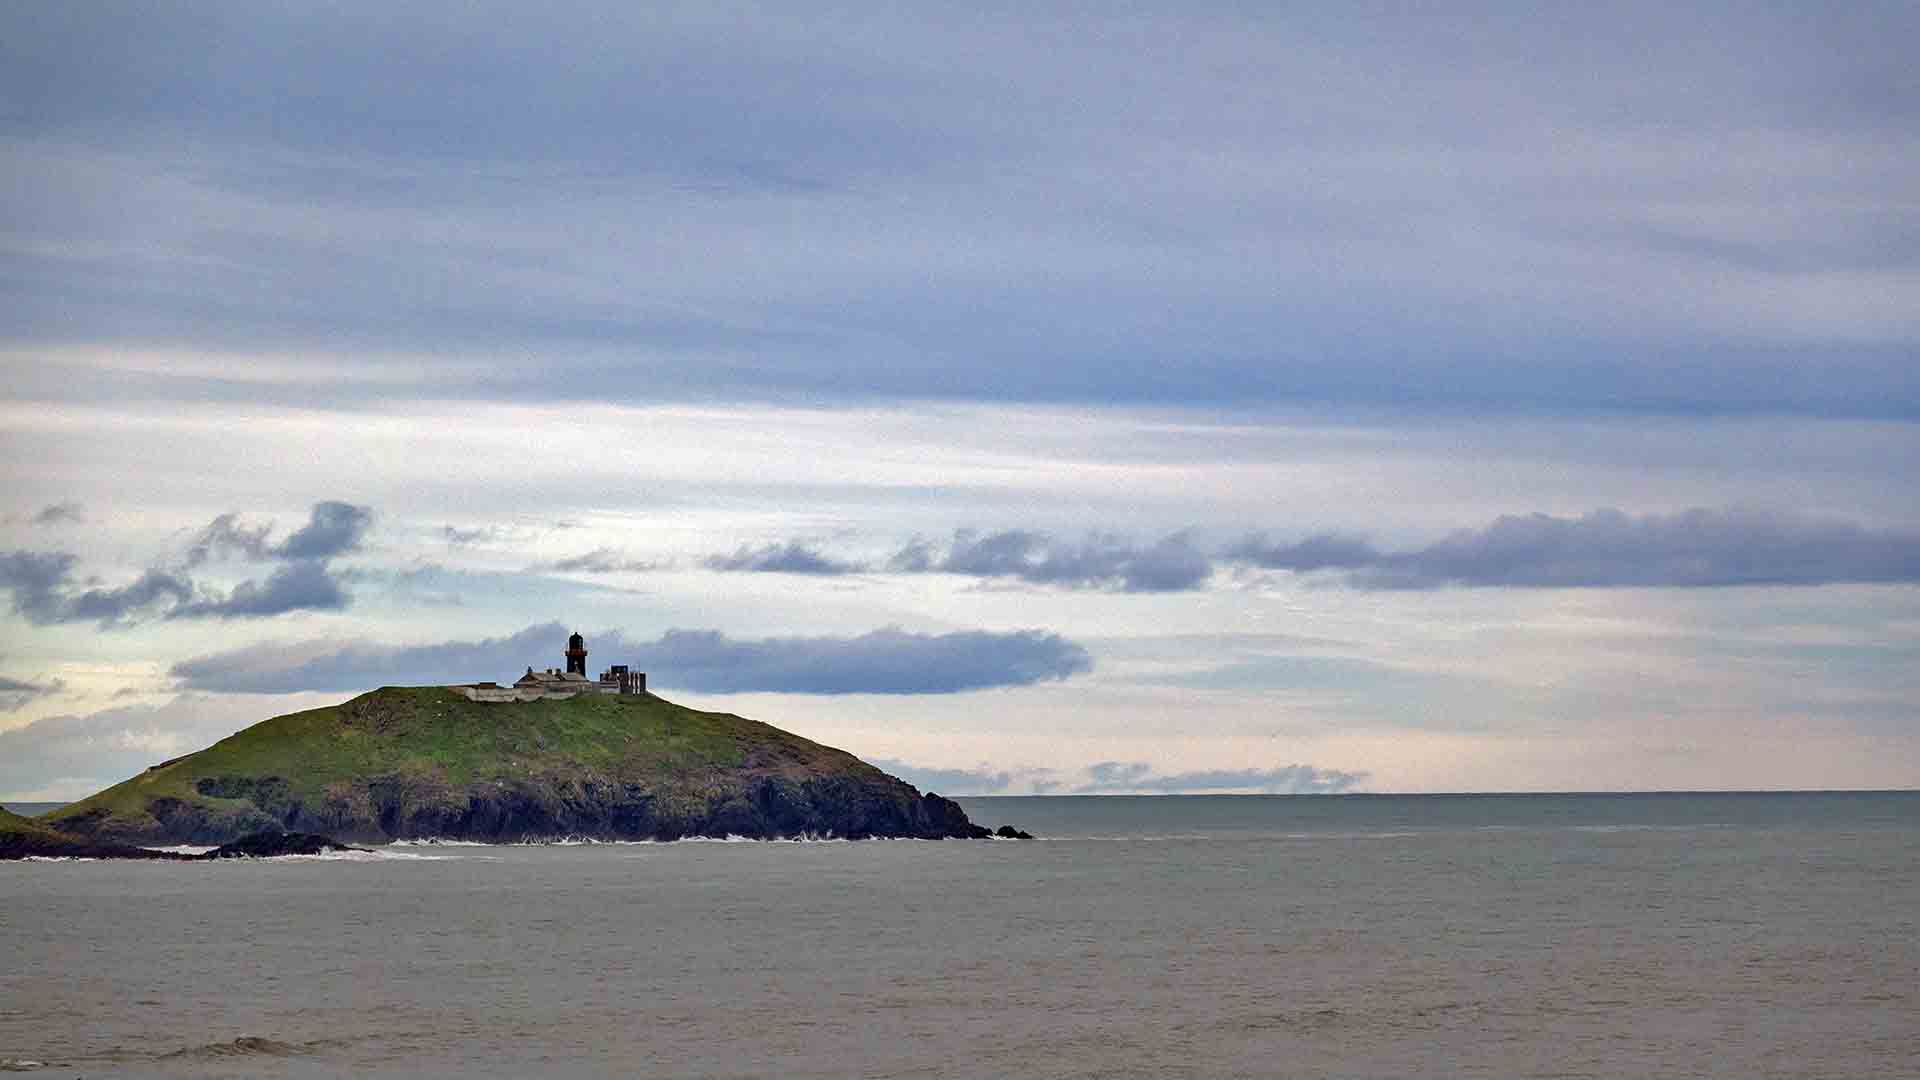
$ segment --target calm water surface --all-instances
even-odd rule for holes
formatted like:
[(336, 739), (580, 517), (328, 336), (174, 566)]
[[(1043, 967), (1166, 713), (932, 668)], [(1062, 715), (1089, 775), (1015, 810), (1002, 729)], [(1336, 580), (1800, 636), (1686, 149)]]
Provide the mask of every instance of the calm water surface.
[(1028, 798), (963, 800), (976, 821), (1019, 824), (1045, 836), (1040, 842), (701, 843), (525, 847), (399, 847), (360, 857), (177, 866), (87, 862), (0, 864), (0, 1066), (48, 1076), (1095, 1076), (1920, 1077), (1920, 793), (1853, 795)]

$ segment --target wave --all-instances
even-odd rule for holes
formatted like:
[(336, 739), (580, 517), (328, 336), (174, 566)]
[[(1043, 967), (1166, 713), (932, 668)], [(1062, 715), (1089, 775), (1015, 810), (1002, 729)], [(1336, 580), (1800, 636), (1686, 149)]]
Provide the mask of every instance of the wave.
[[(724, 837), (689, 836), (668, 840), (642, 839), (615, 839), (578, 835), (547, 838), (527, 838), (494, 842), (434, 837), (397, 839), (389, 842), (382, 848), (413, 847), (527, 847), (653, 846), (671, 844), (720, 843), (765, 844), (794, 843), (852, 843), (850, 839), (829, 834), (766, 838), (730, 834)], [(884, 839), (916, 840), (919, 838), (874, 838)]]
[(220, 863), (245, 864), (272, 863), (306, 863), (318, 861), (358, 862), (362, 863), (396, 861), (441, 861), (476, 858), (485, 859), (485, 856), (445, 854), (428, 854), (406, 851), (393, 851), (376, 848), (351, 850), (330, 849), (316, 854), (294, 854), (215, 860)]
[(317, 1040), (301, 1043), (291, 1043), (258, 1036), (240, 1036), (228, 1042), (216, 1042), (187, 1047), (154, 1056), (155, 1061), (217, 1061), (241, 1058), (289, 1058), (313, 1055), (328, 1047), (341, 1044), (344, 1040)]
[[(150, 1045), (115, 1046), (102, 1052), (99, 1057), (120, 1066), (159, 1065), (171, 1076), (183, 1067), (190, 1070), (186, 1075), (204, 1075), (217, 1068), (223, 1074), (238, 1068), (246, 1075), (279, 1073), (285, 1066), (270, 1063), (272, 1059), (324, 1059), (324, 1054), (352, 1046), (364, 1040), (336, 1036), (295, 1042), (254, 1035), (243, 1035), (227, 1041), (207, 1042), (164, 1051)], [(51, 1062), (0, 1059), (0, 1072), (57, 1067)]]
[(46, 1063), (41, 1061), (29, 1059), (0, 1059), (0, 1072), (26, 1072), (51, 1067)]
[(530, 846), (582, 846), (595, 845), (618, 846), (644, 846), (685, 843), (690, 844), (708, 843), (721, 844), (798, 843), (850, 842), (845, 838), (832, 835), (765, 838), (729, 834), (723, 837), (692, 836), (663, 841), (647, 839), (637, 840), (607, 840), (585, 837), (568, 837), (554, 840), (525, 842)]
[(469, 857), (458, 855), (434, 855), (403, 851), (390, 851), (378, 849), (358, 850), (341, 850), (335, 849), (312, 855), (274, 856), (265, 861), (295, 861), (302, 860), (364, 862), (376, 862), (400, 860), (419, 861), (444, 861)]
[(1732, 824), (1716, 823), (1698, 823), (1694, 824), (1626, 824), (1569, 826), (1570, 831), (1602, 834), (1628, 832), (1683, 832), (1735, 828)]
[[(766, 844), (797, 843), (815, 844), (824, 843), (853, 843), (848, 838), (834, 836), (830, 833), (821, 835), (807, 834), (790, 837), (760, 838), (730, 834), (723, 838), (705, 837), (686, 837), (669, 843), (762, 843)], [(916, 839), (914, 838), (885, 838), (889, 839)]]
[(1437, 835), (1434, 830), (1360, 831), (1253, 831), (1238, 829), (1226, 829), (1218, 832), (1079, 834), (1051, 834), (1035, 837), (1036, 841), (1144, 842), (1149, 843), (1186, 842), (1312, 841), (1348, 841), (1402, 839)]

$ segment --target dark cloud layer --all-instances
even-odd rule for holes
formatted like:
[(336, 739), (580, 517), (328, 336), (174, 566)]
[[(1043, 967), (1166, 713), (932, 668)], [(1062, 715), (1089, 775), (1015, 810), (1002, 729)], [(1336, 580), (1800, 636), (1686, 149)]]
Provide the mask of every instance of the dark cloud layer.
[(1327, 535), (1292, 544), (1272, 544), (1254, 537), (1229, 550), (1227, 557), (1264, 568), (1295, 571), (1338, 570), (1354, 584), (1366, 588), (1430, 588), (1451, 585), (1490, 587), (1714, 587), (1749, 585), (1799, 586), (1920, 581), (1920, 533), (1869, 529), (1854, 523), (1768, 511), (1694, 509), (1672, 514), (1632, 515), (1608, 508), (1570, 519), (1541, 514), (1504, 516), (1482, 529), (1458, 531), (1429, 547), (1387, 554), (1356, 538)]
[[(1028, 530), (958, 531), (946, 546), (916, 539), (886, 561), (891, 573), (942, 573), (1055, 587), (1145, 593), (1204, 588), (1218, 561), (1232, 566), (1326, 575), (1367, 590), (1446, 587), (1563, 588), (1780, 586), (1920, 582), (1920, 534), (1768, 510), (1698, 508), (1670, 514), (1632, 515), (1609, 508), (1570, 518), (1540, 514), (1503, 516), (1483, 528), (1459, 531), (1423, 548), (1386, 552), (1358, 535), (1325, 534), (1279, 543), (1256, 534), (1214, 555), (1180, 532), (1144, 546), (1104, 534), (1070, 542)], [(269, 541), (270, 526), (245, 527), (229, 514), (211, 521), (188, 548), (188, 567), (227, 554), (279, 563), (266, 578), (244, 581), (225, 594), (198, 584), (184, 570), (154, 566), (126, 585), (108, 586), (76, 578), (76, 557), (65, 552), (17, 550), (0, 554), (0, 588), (9, 593), (13, 612), (36, 625), (91, 621), (107, 626), (152, 618), (262, 618), (291, 612), (340, 610), (348, 606), (347, 574), (330, 567), (332, 557), (357, 550), (373, 518), (365, 507), (321, 502), (308, 524), (277, 545)], [(839, 575), (867, 568), (828, 557), (796, 540), (714, 556), (705, 563), (717, 571)], [(592, 573), (654, 570), (660, 566), (606, 548), (533, 568)], [(745, 649), (749, 643), (708, 641), (705, 652)], [(884, 638), (866, 640), (870, 660), (880, 657)], [(805, 639), (794, 639), (782, 648), (793, 653)]]
[(1920, 533), (1872, 529), (1855, 523), (1765, 510), (1696, 508), (1675, 513), (1634, 515), (1607, 508), (1570, 519), (1541, 514), (1503, 516), (1483, 528), (1458, 531), (1429, 546), (1407, 551), (1383, 551), (1361, 536), (1335, 532), (1284, 542), (1253, 535), (1215, 554), (1200, 550), (1183, 532), (1142, 548), (1117, 538), (1096, 536), (1073, 544), (1032, 531), (958, 532), (945, 548), (917, 540), (891, 558), (888, 569), (905, 573), (939, 572), (1073, 588), (1106, 588), (1129, 592), (1161, 592), (1201, 588), (1209, 581), (1215, 562), (1279, 571), (1335, 574), (1353, 586), (1374, 590), (1449, 587), (1716, 587), (1746, 585), (1800, 586), (1920, 581)]
[(79, 523), (84, 521), (84, 507), (79, 502), (67, 501), (47, 506), (33, 516), (32, 523), (36, 525), (53, 525), (67, 523)]
[(357, 391), (324, 354), (471, 352), (515, 357), (472, 378), (421, 381), (433, 395), (775, 397), (825, 403), (860, 396), (1156, 403), (1357, 402), (1415, 408), (1917, 415), (1911, 280), (1920, 256), (1911, 129), (1920, 105), (1905, 44), (1920, 35), (1913, 4), (1470, 6), (1442, 12), (1347, 6), (1132, 4), (1123, 15), (1063, 4), (1000, 11), (908, 3), (826, 13), (786, 6), (548, 4), (522, 10), (428, 1), (397, 17), (380, 5), (8, 5), (0, 16), (0, 84), (10, 177), (0, 214), (14, 226), (0, 336), (10, 341), (279, 348), (316, 359), (284, 385), (205, 380), (209, 391), (310, 399)]
[[(918, 634), (890, 628), (850, 637), (733, 638), (714, 631), (673, 630), (652, 641), (634, 641), (617, 632), (601, 632), (588, 638), (596, 663), (629, 663), (648, 672), (652, 685), (718, 693), (740, 692), (930, 694), (1058, 680), (1092, 669), (1086, 649), (1057, 635), (1039, 631)], [(293, 645), (261, 645), (192, 659), (173, 666), (172, 676), (190, 688), (229, 692), (355, 691), (386, 684), (429, 684), (513, 679), (527, 666), (549, 666), (568, 630), (559, 623), (535, 626), (506, 637), (406, 647), (363, 642), (311, 642)]]
[(984, 534), (961, 529), (943, 549), (925, 541), (915, 541), (893, 555), (888, 568), (905, 573), (936, 572), (1074, 588), (1110, 588), (1126, 592), (1165, 592), (1197, 589), (1206, 583), (1212, 571), (1211, 559), (1195, 547), (1187, 534), (1177, 533), (1144, 548), (1112, 536), (1091, 536), (1074, 543), (1027, 530), (1009, 530)]

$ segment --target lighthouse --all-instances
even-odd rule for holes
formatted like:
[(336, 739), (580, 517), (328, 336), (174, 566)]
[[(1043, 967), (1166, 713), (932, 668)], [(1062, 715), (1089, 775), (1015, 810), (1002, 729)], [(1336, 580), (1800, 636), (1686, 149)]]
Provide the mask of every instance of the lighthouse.
[(588, 653), (583, 636), (576, 632), (569, 636), (565, 652), (566, 664), (564, 672), (552, 668), (536, 671), (531, 667), (509, 688), (490, 682), (447, 686), (471, 701), (498, 702), (521, 702), (572, 698), (583, 693), (611, 695), (643, 695), (647, 693), (645, 673), (624, 665), (613, 665), (596, 680), (587, 677), (586, 660)]

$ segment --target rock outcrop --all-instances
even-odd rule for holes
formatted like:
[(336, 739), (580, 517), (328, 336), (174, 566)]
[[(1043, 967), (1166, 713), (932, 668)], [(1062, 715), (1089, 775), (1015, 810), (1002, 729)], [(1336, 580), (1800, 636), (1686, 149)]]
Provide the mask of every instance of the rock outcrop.
[(325, 836), (284, 832), (279, 829), (265, 829), (202, 854), (158, 851), (126, 844), (93, 840), (69, 834), (0, 809), (0, 859), (51, 858), (123, 859), (182, 861), (320, 854), (337, 851), (359, 851)]
[(209, 859), (262, 858), (296, 855), (308, 856), (341, 852), (364, 852), (365, 849), (351, 847), (326, 836), (267, 829), (246, 836), (206, 853), (201, 857)]

